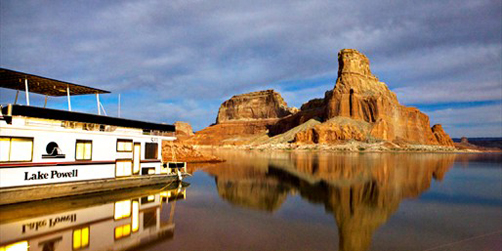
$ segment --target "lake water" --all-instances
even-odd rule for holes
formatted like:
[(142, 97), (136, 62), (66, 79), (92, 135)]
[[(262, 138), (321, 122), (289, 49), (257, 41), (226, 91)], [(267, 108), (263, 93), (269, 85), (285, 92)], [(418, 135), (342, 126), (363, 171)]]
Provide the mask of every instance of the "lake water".
[(190, 164), (193, 176), (185, 179), (185, 184), (171, 184), (86, 196), (36, 202), (0, 207), (0, 246), (15, 243), (20, 246), (30, 246), (30, 250), (108, 250), (112, 249), (151, 250), (461, 250), (502, 250), (502, 154), (380, 153), (333, 153), (313, 152), (217, 150), (214, 154), (228, 160), (221, 164)]

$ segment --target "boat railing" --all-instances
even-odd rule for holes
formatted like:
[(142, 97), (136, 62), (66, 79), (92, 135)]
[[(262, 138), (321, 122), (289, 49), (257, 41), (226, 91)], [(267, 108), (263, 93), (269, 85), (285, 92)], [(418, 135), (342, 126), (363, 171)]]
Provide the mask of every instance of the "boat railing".
[(175, 132), (160, 131), (154, 130), (143, 130), (143, 135), (161, 136), (170, 137), (175, 137)]

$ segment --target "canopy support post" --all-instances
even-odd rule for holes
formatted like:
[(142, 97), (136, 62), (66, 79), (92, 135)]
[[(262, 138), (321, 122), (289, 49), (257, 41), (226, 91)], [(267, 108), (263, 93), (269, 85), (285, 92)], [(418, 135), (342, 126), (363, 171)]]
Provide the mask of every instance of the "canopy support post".
[(97, 105), (98, 115), (101, 115), (100, 104), (99, 95), (100, 94), (96, 93), (96, 97)]
[(68, 106), (69, 111), (72, 111), (71, 106), (70, 93), (70, 89), (68, 85), (67, 88), (67, 92)]
[(30, 104), (29, 100), (29, 96), (28, 81), (26, 77), (25, 80), (25, 89), (26, 103), (28, 107)]
[(19, 92), (19, 90), (17, 90), (15, 98), (14, 104), (17, 104)]
[(45, 108), (46, 108), (48, 97), (48, 95), (45, 95), (44, 109)]
[(101, 103), (99, 104), (105, 116), (107, 116), (107, 115), (106, 111), (104, 107)]

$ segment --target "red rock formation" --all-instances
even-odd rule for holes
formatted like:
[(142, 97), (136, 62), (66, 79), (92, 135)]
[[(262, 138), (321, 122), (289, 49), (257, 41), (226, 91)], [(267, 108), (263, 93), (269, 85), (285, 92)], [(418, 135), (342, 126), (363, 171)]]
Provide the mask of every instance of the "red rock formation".
[[(435, 133), (431, 130), (428, 116), (413, 107), (407, 107), (400, 105), (395, 94), (389, 90), (387, 86), (371, 73), (368, 58), (356, 50), (346, 49), (340, 51), (338, 59), (339, 63), (338, 77), (333, 92), (327, 92), (325, 98), (325, 120), (333, 118), (342, 117), (352, 118), (352, 122), (361, 121), (371, 124), (369, 131), (346, 132), (357, 127), (354, 123), (352, 126), (347, 125), (341, 130), (342, 136), (338, 131), (336, 138), (352, 139), (349, 137), (354, 134), (356, 140), (372, 138), (381, 140), (392, 141), (400, 139), (410, 143), (421, 144), (453, 146), (451, 139), (442, 129)], [(319, 138), (334, 138), (324, 133), (333, 134), (333, 124), (329, 123), (316, 126), (311, 133)], [(299, 134), (298, 143), (303, 141)]]
[(454, 142), (454, 146), (458, 149), (465, 150), (479, 151), (488, 152), (502, 152), (502, 141), (500, 140), (493, 139), (483, 140), (478, 140), (471, 142), (470, 143), (467, 137), (462, 137), (460, 142)]
[(258, 135), (265, 135), (269, 126), (275, 124), (279, 119), (297, 112), (297, 108), (289, 108), (279, 93), (272, 90), (266, 90), (233, 96), (232, 98), (226, 101), (221, 105), (219, 110), (216, 124), (204, 129), (200, 131), (193, 137), (187, 141), (189, 143), (203, 145), (240, 145), (248, 143)]
[(199, 131), (192, 137), (184, 141), (189, 144), (200, 145), (241, 145), (247, 143), (258, 135), (265, 135), (267, 130), (267, 126), (276, 123), (278, 119), (261, 119), (263, 120), (247, 121), (235, 121), (216, 124)]
[(265, 91), (261, 91), (237, 95), (226, 101), (220, 106), (216, 123), (218, 124), (231, 121), (244, 121), (264, 119), (281, 118), (296, 112), (294, 108), (288, 108), (286, 103), (281, 96), (281, 95), (273, 90), (267, 90)]
[(163, 141), (162, 146), (162, 155), (163, 161), (178, 161), (191, 163), (210, 162), (222, 162), (223, 160), (215, 156), (208, 154), (202, 153), (196, 150), (193, 146), (182, 143), (178, 141), (174, 142)]
[(432, 131), (437, 140), (440, 145), (450, 146), (454, 146), (454, 144), (453, 140), (449, 137), (449, 135), (445, 133), (442, 127), (442, 125), (438, 124), (437, 124), (432, 127)]
[(333, 119), (296, 134), (294, 141), (301, 143), (322, 143), (326, 144), (333, 143), (340, 143), (351, 139), (359, 141), (366, 141), (370, 127), (369, 123), (362, 121), (355, 121), (349, 118), (337, 117)]
[(387, 86), (371, 73), (369, 60), (366, 56), (353, 49), (344, 49), (339, 52), (338, 58), (339, 64), (338, 76), (334, 89), (326, 92), (324, 99), (313, 99), (304, 104), (298, 112), (289, 108), (280, 95), (272, 90), (263, 91), (234, 96), (222, 104), (219, 111), (216, 125), (205, 129), (195, 135), (194, 144), (203, 144), (220, 145), (222, 141), (228, 141), (233, 138), (233, 144), (247, 144), (252, 136), (263, 135), (268, 131), (268, 136), (273, 136), (284, 133), (314, 118), (319, 121), (326, 121), (321, 124), (300, 132), (295, 137), (295, 143), (339, 143), (347, 140), (368, 141), (382, 140), (399, 143), (453, 146), (452, 140), (443, 130), (441, 126), (437, 125), (431, 129), (429, 117), (414, 107), (407, 107), (399, 104), (396, 96)]
[(387, 86), (371, 73), (368, 58), (356, 50), (350, 49), (340, 50), (338, 58), (339, 64), (338, 76), (335, 87), (331, 95), (327, 97), (326, 115), (328, 119), (339, 116), (365, 121), (372, 124), (371, 135), (378, 139), (393, 141), (398, 138), (402, 138), (410, 142), (424, 144), (430, 144), (434, 145), (439, 143), (430, 128), (430, 124), (428, 116), (413, 107), (407, 107), (400, 105), (395, 94), (389, 90)]
[(273, 124), (268, 127), (270, 136), (273, 136), (284, 133), (295, 127), (308, 121), (314, 118), (320, 118), (317, 120), (323, 120), (325, 116), (325, 99), (314, 99), (309, 101), (302, 105), (301, 109), (297, 112), (293, 114), (280, 119), (277, 123)]
[(175, 125), (175, 133), (178, 141), (184, 141), (188, 138), (194, 135), (193, 130), (190, 124), (189, 123), (177, 121), (174, 125)]
[(192, 127), (189, 123), (178, 121), (174, 123), (176, 130), (176, 135), (179, 136), (181, 135), (186, 136), (192, 136), (194, 135)]

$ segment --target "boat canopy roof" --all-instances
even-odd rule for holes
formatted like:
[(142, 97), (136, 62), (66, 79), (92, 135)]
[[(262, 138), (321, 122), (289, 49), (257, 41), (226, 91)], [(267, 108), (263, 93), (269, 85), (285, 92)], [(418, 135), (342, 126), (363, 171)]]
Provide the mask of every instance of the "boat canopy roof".
[(98, 94), (111, 93), (108, 91), (102, 90), (90, 87), (88, 87), (54, 79), (43, 77), (27, 73), (20, 72), (4, 68), (0, 68), (0, 87), (5, 88), (24, 91), (25, 89), (25, 79), (28, 81), (29, 91), (40, 94), (50, 96), (67, 96), (67, 90), (69, 89), (71, 95)]
[(153, 130), (165, 132), (175, 132), (175, 125), (154, 123), (135, 120), (120, 118), (76, 112), (43, 108), (31, 106), (15, 105), (10, 105), (0, 109), (4, 117), (10, 120), (12, 116), (20, 116), (47, 119), (88, 123), (117, 126), (135, 128), (146, 130)]

